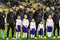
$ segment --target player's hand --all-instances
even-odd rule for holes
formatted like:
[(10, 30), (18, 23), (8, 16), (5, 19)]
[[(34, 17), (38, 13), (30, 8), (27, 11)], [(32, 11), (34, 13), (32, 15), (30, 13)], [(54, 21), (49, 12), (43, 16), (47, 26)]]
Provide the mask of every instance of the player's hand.
[(18, 28), (15, 29), (18, 30)]
[(9, 25), (9, 23), (6, 24)]

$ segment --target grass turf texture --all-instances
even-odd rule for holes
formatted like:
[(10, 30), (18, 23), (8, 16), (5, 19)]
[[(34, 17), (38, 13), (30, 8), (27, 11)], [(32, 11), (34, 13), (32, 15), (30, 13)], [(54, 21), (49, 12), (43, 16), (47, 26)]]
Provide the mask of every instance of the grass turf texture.
[[(23, 34), (22, 29), (20, 35), (21, 35), (20, 39), (23, 40), (33, 40), (33, 39), (30, 38), (30, 34), (29, 33), (31, 32), (28, 32), (28, 39), (23, 39), (22, 36)], [(38, 38), (38, 31), (37, 33), (36, 36), (37, 34), (37, 39), (35, 38), (34, 40), (44, 40), (48, 40), (48, 36), (46, 39), (42, 38), (43, 39)], [(5, 25), (5, 40), (6, 40), (7, 36), (7, 25)], [(8, 36), (9, 40), (12, 40), (12, 33), (10, 28), (9, 37)], [(52, 35), (52, 40), (59, 40), (60, 40), (60, 38), (58, 39), (57, 36), (57, 31), (56, 34), (56, 38), (54, 39)], [(0, 30), (0, 40), (2, 40), (1, 36), (3, 36), (1, 34), (2, 30)], [(14, 32), (14, 38), (16, 38), (16, 29)], [(53, 31), (52, 34), (53, 36)], [(43, 22), (44, 22), (44, 21), (43, 20)], [(46, 34), (47, 34), (47, 33), (46, 32)]]

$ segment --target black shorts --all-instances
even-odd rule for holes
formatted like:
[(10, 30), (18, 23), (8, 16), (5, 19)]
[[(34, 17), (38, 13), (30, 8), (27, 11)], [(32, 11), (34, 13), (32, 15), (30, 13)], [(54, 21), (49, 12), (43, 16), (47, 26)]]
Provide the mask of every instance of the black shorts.
[(4, 23), (0, 23), (0, 29), (5, 30), (5, 24)]

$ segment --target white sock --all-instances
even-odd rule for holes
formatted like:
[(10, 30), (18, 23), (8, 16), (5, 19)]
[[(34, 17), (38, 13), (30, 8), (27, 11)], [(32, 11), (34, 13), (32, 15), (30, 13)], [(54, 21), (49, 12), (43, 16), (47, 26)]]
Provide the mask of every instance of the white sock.
[(27, 33), (25, 33), (25, 38), (27, 38)]
[(18, 38), (20, 38), (20, 32), (18, 32)]
[(42, 34), (41, 37), (42, 39)]
[(31, 38), (33, 38), (33, 35), (31, 33)]
[(32, 35), (31, 33), (31, 37), (32, 39)]
[(36, 37), (34, 36), (36, 35), (32, 35), (33, 37), (32, 38)]
[(51, 37), (51, 32), (48, 32), (48, 37)]
[(39, 37), (40, 39), (40, 34)]
[(18, 38), (18, 32), (16, 32), (16, 38)]
[(23, 38), (25, 38), (25, 33), (23, 33)]
[(16, 32), (16, 38), (20, 38), (20, 32)]

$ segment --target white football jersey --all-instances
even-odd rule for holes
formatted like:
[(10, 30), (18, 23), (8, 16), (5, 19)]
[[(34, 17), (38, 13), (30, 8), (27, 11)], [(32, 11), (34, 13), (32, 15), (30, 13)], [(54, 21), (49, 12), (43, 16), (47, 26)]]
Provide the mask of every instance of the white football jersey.
[(23, 19), (23, 26), (28, 27), (29, 25), (29, 20), (27, 19)]
[(39, 24), (38, 26), (38, 30), (43, 29), (44, 31), (44, 25), (43, 24)]
[(46, 27), (49, 26), (53, 27), (53, 19), (47, 19), (46, 23)]
[(16, 19), (16, 27), (18, 25), (22, 26), (22, 20), (20, 19)]
[(35, 22), (31, 22), (30, 25), (30, 30), (34, 28), (35, 28), (36, 31), (36, 23)]

